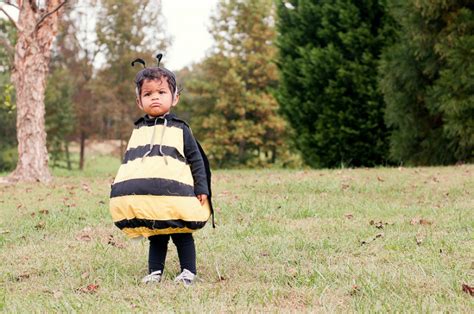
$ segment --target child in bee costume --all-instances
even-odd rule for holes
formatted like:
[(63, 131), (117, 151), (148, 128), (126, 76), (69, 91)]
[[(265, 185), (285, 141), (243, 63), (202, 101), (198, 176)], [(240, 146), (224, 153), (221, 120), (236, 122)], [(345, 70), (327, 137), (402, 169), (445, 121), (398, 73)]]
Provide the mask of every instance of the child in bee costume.
[[(202, 149), (195, 139), (188, 125), (170, 112), (171, 108), (177, 105), (179, 96), (175, 75), (171, 71), (159, 66), (162, 54), (158, 54), (158, 67), (143, 68), (136, 76), (136, 103), (145, 115), (136, 121), (123, 161), (112, 186), (110, 202), (110, 210), (115, 225), (132, 238), (143, 236), (149, 238), (149, 274), (142, 279), (144, 283), (159, 283), (163, 274), (169, 239), (172, 239), (177, 248), (182, 273), (174, 280), (189, 286), (196, 277), (196, 252), (192, 232), (204, 227), (212, 212), (209, 163)], [(139, 62), (145, 66), (145, 62), (140, 58), (131, 63)]]

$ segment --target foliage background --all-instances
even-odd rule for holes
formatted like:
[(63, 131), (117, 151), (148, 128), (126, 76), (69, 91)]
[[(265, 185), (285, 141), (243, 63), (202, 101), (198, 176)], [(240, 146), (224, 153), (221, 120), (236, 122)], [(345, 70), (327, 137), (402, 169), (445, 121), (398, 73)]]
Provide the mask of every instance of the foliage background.
[[(212, 18), (210, 30), (215, 43), (203, 60), (176, 72), (182, 89), (181, 101), (175, 112), (190, 122), (196, 136), (208, 152), (213, 168), (302, 167), (326, 168), (389, 165), (433, 165), (472, 162), (474, 156), (473, 11), (470, 1), (376, 0), (365, 1), (267, 0), (220, 0)], [(56, 167), (83, 168), (89, 152), (86, 145), (98, 140), (119, 141), (116, 157), (121, 158), (134, 120), (141, 114), (135, 106), (133, 80), (137, 69), (129, 66), (130, 60), (140, 56), (153, 64), (155, 52), (165, 52), (171, 41), (164, 28), (160, 3), (149, 0), (129, 0), (118, 3), (107, 0), (72, 0), (65, 8), (61, 29), (55, 42), (46, 97), (46, 120), (51, 164)], [(0, 45), (0, 170), (12, 169), (15, 165), (15, 99), (9, 77), (12, 54)], [(15, 30), (7, 19), (0, 19), (1, 39), (15, 43)], [(70, 154), (71, 146), (79, 147), (79, 160)]]

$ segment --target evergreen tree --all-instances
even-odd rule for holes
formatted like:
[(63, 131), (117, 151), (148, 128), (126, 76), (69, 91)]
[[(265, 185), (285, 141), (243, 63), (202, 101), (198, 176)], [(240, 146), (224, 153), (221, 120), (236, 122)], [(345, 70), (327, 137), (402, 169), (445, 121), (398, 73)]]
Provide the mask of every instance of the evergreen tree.
[(273, 163), (284, 150), (284, 122), (277, 114), (278, 105), (270, 91), (277, 86), (277, 72), (275, 64), (272, 62), (276, 52), (273, 42), (275, 37), (274, 8), (271, 0), (252, 1), (248, 0), (223, 0), (219, 2), (216, 15), (212, 19), (211, 32), (215, 41), (213, 52), (205, 61), (193, 68), (196, 73), (186, 84), (182, 100), (185, 108), (193, 107), (193, 119), (197, 119), (201, 123), (194, 123), (197, 137), (201, 139), (208, 152), (211, 161), (217, 166), (226, 166), (245, 165), (252, 166)]
[(387, 14), (383, 1), (377, 0), (352, 1), (348, 0), (294, 0), (278, 2), (279, 55), (280, 85), (277, 95), (281, 110), (295, 131), (293, 139), (305, 162), (312, 167), (336, 167), (341, 165), (362, 166), (372, 166), (384, 162), (387, 150), (386, 137), (386, 130), (383, 119), (383, 100), (377, 89), (377, 67), (382, 48), (392, 38), (391, 21)]
[(428, 165), (453, 163), (457, 161), (472, 161), (474, 157), (474, 16), (472, 1), (453, 0), (449, 1), (403, 1), (393, 0), (393, 16), (401, 24), (397, 43), (385, 51), (381, 68), (381, 85), (387, 105), (386, 116), (387, 123), (393, 130), (390, 140), (390, 156), (397, 161), (417, 165)]

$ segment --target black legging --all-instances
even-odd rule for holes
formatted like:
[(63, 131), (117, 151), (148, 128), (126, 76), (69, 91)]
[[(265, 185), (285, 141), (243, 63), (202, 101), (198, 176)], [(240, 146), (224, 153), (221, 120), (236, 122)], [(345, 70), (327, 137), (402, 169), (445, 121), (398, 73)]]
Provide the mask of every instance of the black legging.
[(168, 244), (170, 237), (171, 237), (177, 249), (181, 270), (187, 269), (196, 275), (196, 253), (194, 241), (192, 233), (176, 233), (178, 234), (166, 235), (157, 235), (148, 237), (150, 241), (149, 256), (149, 273), (159, 270), (163, 273), (167, 251)]

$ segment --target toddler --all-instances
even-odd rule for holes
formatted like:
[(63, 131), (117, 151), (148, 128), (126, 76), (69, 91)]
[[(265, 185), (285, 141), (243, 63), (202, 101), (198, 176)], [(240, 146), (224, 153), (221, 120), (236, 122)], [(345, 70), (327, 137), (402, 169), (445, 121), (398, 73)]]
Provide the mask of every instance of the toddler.
[[(210, 173), (208, 161), (202, 149), (195, 139), (188, 125), (169, 111), (178, 104), (179, 96), (175, 75), (170, 71), (162, 67), (143, 68), (135, 77), (136, 93), (136, 104), (146, 114), (136, 121), (123, 161), (112, 186), (110, 202), (110, 209), (115, 225), (131, 237), (147, 237), (149, 241), (148, 275), (143, 278), (142, 283), (159, 283), (163, 275), (169, 239), (176, 245), (181, 268), (181, 273), (175, 278), (175, 282), (181, 282), (186, 286), (191, 285), (196, 276), (196, 252), (192, 232), (203, 227), (209, 218), (212, 211), (210, 199)], [(140, 58), (133, 62), (145, 63)], [(158, 55), (159, 62), (162, 55)]]

